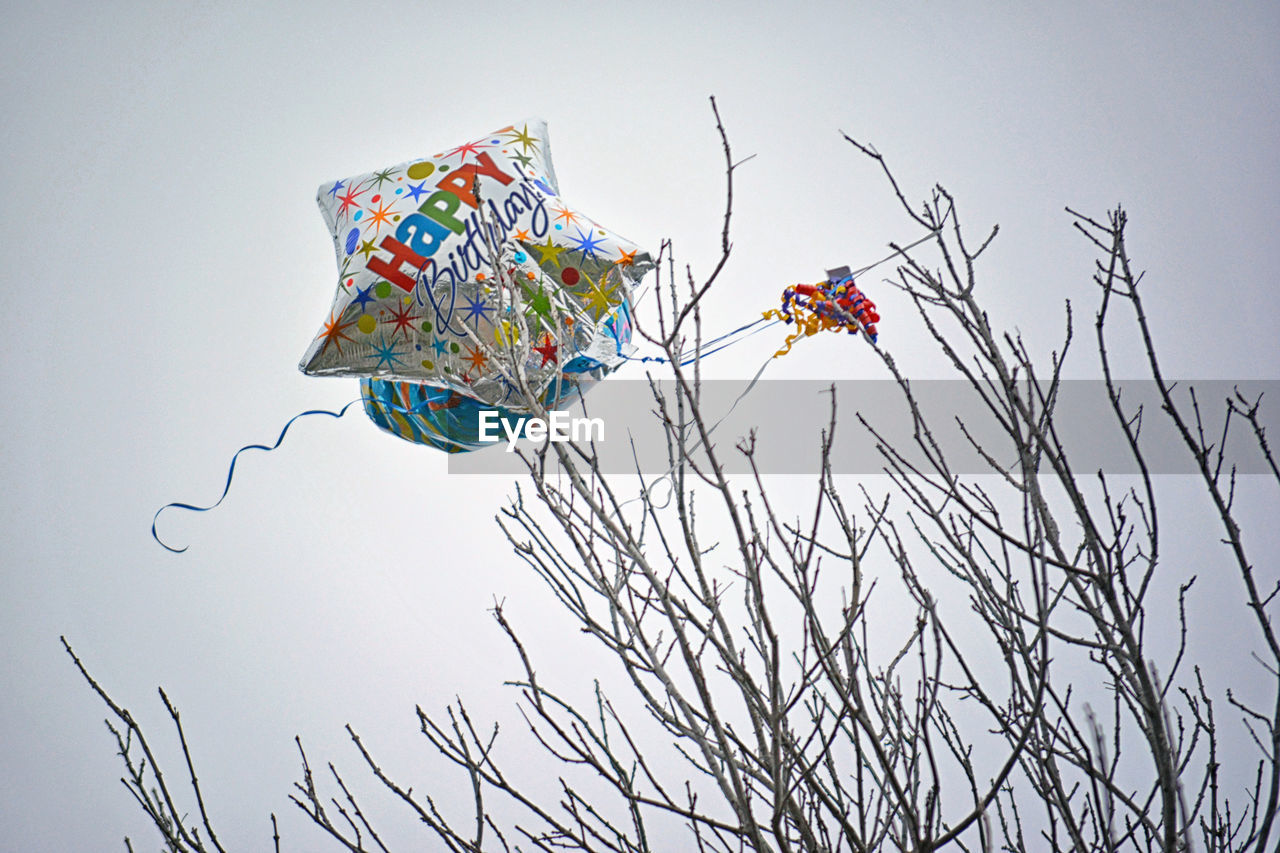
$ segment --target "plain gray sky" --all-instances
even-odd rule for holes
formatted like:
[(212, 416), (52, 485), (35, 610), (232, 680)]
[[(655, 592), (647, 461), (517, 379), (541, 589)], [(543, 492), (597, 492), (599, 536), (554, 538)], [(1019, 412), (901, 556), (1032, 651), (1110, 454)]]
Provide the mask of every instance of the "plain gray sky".
[[(150, 516), (164, 502), (214, 500), (235, 447), (273, 439), (294, 412), (339, 406), (357, 395), (354, 381), (306, 378), (295, 367), (329, 304), (334, 273), (331, 242), (312, 198), (319, 183), (433, 153), (529, 115), (546, 117), (563, 196), (608, 227), (649, 248), (671, 236), (679, 260), (706, 272), (718, 249), (723, 167), (707, 96), (715, 94), (737, 156), (757, 155), (737, 173), (733, 257), (708, 308), (709, 322), (727, 330), (774, 306), (781, 287), (845, 262), (857, 267), (916, 235), (876, 171), (838, 136), (840, 128), (885, 153), (913, 201), (938, 180), (952, 191), (973, 234), (1002, 226), (983, 272), (993, 314), (1048, 351), (1060, 332), (1063, 299), (1092, 315), (1091, 250), (1070, 228), (1064, 204), (1098, 216), (1119, 201), (1131, 212), (1130, 250), (1147, 275), (1149, 305), (1170, 376), (1278, 378), (1280, 165), (1277, 160), (1280, 14), (1274, 4), (1040, 4), (742, 3), (214, 3), (8, 4), (0, 44), (4, 108), (2, 233), (15, 251), (5, 266), (0, 478), (3, 662), (0, 677), (0, 849), (31, 851), (122, 849), (122, 835), (152, 847), (148, 824), (124, 790), (101, 708), (60, 651), (61, 633), (166, 750), (172, 747), (156, 685), (181, 705), (215, 818), (229, 849), (266, 849), (274, 810), (293, 850), (320, 848), (321, 840), (285, 798), (299, 771), (292, 736), (301, 734), (317, 766), (332, 758), (371, 791), (341, 727), (351, 721), (407, 785), (432, 786), (428, 748), (415, 733), (414, 703), (437, 711), (460, 693), (482, 718), (510, 716), (515, 661), (484, 610), (499, 596), (554, 669), (589, 673), (602, 660), (548, 615), (547, 596), (498, 539), (492, 519), (510, 483), (447, 476), (444, 457), (383, 435), (361, 417), (300, 423), (282, 452), (243, 460), (230, 498), (216, 513), (163, 515), (164, 535), (191, 550), (175, 557), (150, 540)], [(770, 368), (770, 378), (879, 377), (861, 349), (836, 339), (807, 341)], [(882, 313), (881, 338), (913, 377), (946, 375), (896, 293), (867, 284)], [(779, 341), (757, 336), (707, 370), (723, 378), (748, 378)], [(390, 837), (423, 837), (404, 819)]]

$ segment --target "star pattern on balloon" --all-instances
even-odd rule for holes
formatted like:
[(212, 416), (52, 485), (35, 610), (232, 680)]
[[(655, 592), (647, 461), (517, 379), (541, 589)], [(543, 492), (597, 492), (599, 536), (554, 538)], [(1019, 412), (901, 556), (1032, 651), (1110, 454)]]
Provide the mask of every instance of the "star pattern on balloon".
[(566, 247), (560, 246), (553, 243), (549, 235), (545, 244), (534, 244), (528, 247), (539, 254), (539, 265), (546, 265), (549, 261), (558, 268), (560, 265), (558, 257), (560, 253), (566, 250)]
[(494, 309), (487, 306), (482, 296), (477, 293), (466, 305), (467, 313), (463, 316), (465, 321), (473, 323), (477, 321), (486, 319), (486, 314)]
[(600, 286), (600, 282), (595, 282), (587, 278), (589, 286), (586, 297), (586, 303), (593, 316), (598, 319), (611, 310), (616, 303), (615, 293), (616, 286), (605, 289)]
[(505, 132), (509, 142), (513, 144), (520, 144), (522, 147), (522, 152), (526, 154), (530, 148), (536, 149), (538, 140), (529, 133), (528, 123), (526, 122), (521, 130), (517, 131), (513, 128)]
[(584, 260), (596, 260), (596, 254), (604, 243), (604, 237), (595, 235), (589, 228), (585, 233), (581, 228), (575, 227), (578, 236), (569, 238), (575, 245), (575, 249), (581, 253)]
[(423, 180), (417, 184), (409, 184), (406, 193), (409, 198), (416, 202), (424, 195), (430, 193), (425, 189), (427, 181)]
[(480, 149), (490, 147), (490, 144), (482, 143), (478, 142), (470, 142), (455, 148), (444, 155), (446, 159), (455, 155), (460, 155), (460, 163), (465, 163), (468, 155), (474, 156), (480, 153)]
[(374, 287), (372, 284), (364, 288), (357, 288), (357, 295), (352, 299), (351, 304), (359, 306), (362, 313), (367, 309), (367, 306), (375, 301), (371, 293)]
[(484, 368), (488, 361), (488, 357), (480, 348), (468, 346), (466, 359), (474, 369), (480, 370)]
[(542, 357), (540, 366), (544, 366), (549, 362), (556, 362), (558, 353), (558, 347), (552, 340), (550, 334), (545, 334), (543, 340), (542, 346), (534, 347), (534, 351), (539, 353)]
[(386, 369), (390, 369), (396, 364), (405, 364), (398, 356), (405, 354), (395, 351), (394, 341), (388, 342), (384, 337), (373, 345), (375, 359), (377, 368), (381, 368), (385, 365)]
[(411, 314), (413, 306), (411, 302), (405, 302), (392, 310), (390, 321), (394, 328), (394, 333), (403, 333), (407, 340), (411, 337), (414, 321), (418, 320), (420, 316)]
[(557, 207), (552, 205), (552, 210), (556, 215), (553, 221), (557, 222), (563, 218), (566, 225), (572, 224), (577, 221), (578, 214), (573, 211), (565, 205)]
[(380, 233), (382, 225), (390, 225), (391, 221), (391, 215), (393, 212), (394, 202), (387, 202), (383, 201), (378, 203), (377, 209), (371, 208), (367, 209), (369, 216), (366, 222), (366, 227), (370, 226), (374, 226), (375, 239)]
[(550, 318), (552, 310), (551, 301), (544, 287), (540, 282), (536, 291), (529, 289), (527, 293), (528, 297), (526, 312), (536, 315), (543, 318)]
[(512, 153), (512, 158), (519, 162), (526, 168), (530, 167), (533, 162), (533, 158), (526, 153)]
[(368, 191), (367, 189), (357, 191), (355, 187), (348, 187), (346, 193), (338, 198), (341, 203), (338, 212), (339, 216), (347, 216), (350, 208), (355, 207), (359, 208), (358, 201), (359, 196)]
[(334, 344), (337, 349), (341, 352), (341, 341), (345, 339), (352, 343), (356, 342), (345, 334), (345, 330), (356, 323), (353, 321), (343, 324), (340, 316), (336, 317), (331, 313), (329, 318), (324, 324), (323, 330), (319, 336), (324, 342), (321, 348), (327, 348), (330, 343)]

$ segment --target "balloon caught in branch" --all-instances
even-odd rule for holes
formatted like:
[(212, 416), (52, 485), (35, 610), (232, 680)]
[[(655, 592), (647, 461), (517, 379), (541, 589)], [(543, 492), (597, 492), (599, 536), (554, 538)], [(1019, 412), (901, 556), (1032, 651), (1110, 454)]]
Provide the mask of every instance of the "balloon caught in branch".
[(775, 353), (774, 358), (787, 354), (797, 340), (825, 331), (845, 331), (851, 334), (863, 333), (871, 343), (875, 343), (878, 335), (875, 325), (880, 319), (873, 302), (856, 286), (848, 266), (828, 271), (828, 280), (815, 284), (799, 284), (788, 287), (783, 291), (781, 308), (763, 313), (764, 318), (781, 320), (788, 324), (794, 323), (797, 329), (788, 336), (783, 347)]
[(381, 428), (403, 438), (453, 452), (475, 449), (475, 412), (484, 407), (501, 409), (503, 418), (531, 413), (531, 400), (549, 408), (609, 373), (631, 353), (632, 291), (653, 263), (649, 253), (600, 225), (561, 198), (551, 159), (545, 122), (530, 119), (428, 157), (321, 185), (316, 197), (333, 238), (338, 269), (336, 292), (319, 330), (299, 364), (304, 374), (360, 377), (366, 412)]

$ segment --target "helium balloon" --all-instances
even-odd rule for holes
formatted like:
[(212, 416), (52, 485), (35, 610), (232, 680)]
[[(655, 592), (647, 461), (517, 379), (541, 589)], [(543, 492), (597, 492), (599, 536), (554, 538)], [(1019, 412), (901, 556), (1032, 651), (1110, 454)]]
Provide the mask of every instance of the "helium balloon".
[(338, 270), (336, 290), (319, 330), (299, 364), (304, 374), (360, 377), (368, 414), (381, 427), (400, 436), (444, 449), (470, 449), (464, 436), (447, 437), (441, 423), (466, 423), (459, 413), (497, 405), (513, 416), (531, 411), (525, 393), (549, 406), (562, 399), (563, 378), (573, 378), (578, 392), (621, 364), (631, 351), (632, 292), (653, 263), (650, 254), (596, 222), (560, 198), (544, 121), (527, 120), (431, 156), (324, 184), (316, 197), (333, 239)]

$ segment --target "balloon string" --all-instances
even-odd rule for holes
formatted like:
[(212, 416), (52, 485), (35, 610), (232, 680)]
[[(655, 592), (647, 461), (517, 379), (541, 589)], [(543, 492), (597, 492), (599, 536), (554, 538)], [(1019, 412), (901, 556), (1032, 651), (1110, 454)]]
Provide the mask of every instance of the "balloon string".
[[(891, 260), (899, 255), (904, 254), (911, 249), (935, 237), (936, 232), (930, 232), (917, 240), (892, 252), (879, 260), (852, 272), (850, 275), (855, 278)], [(948, 210), (948, 214), (942, 218), (944, 223), (950, 212)], [(939, 226), (941, 229), (942, 222)]]
[(364, 401), (364, 397), (349, 402), (336, 412), (320, 409), (305, 411), (294, 416), (286, 423), (274, 445), (252, 444), (241, 447), (232, 457), (222, 494), (213, 504), (206, 506), (197, 506), (182, 502), (171, 502), (161, 507), (154, 515), (151, 530), (153, 538), (170, 552), (179, 553), (186, 551), (187, 547), (175, 548), (166, 543), (159, 537), (156, 527), (159, 515), (166, 509), (172, 507), (197, 512), (207, 512), (219, 506), (229, 493), (237, 462), (241, 454), (249, 450), (258, 450), (269, 452), (280, 447), (292, 425), (299, 419), (313, 415), (325, 415), (336, 418), (342, 418), (351, 407)]
[[(676, 468), (681, 466), (686, 459), (703, 446), (704, 440), (700, 437), (688, 449), (681, 452), (680, 460), (674, 463), (655, 479), (644, 486), (641, 494), (617, 504), (611, 517), (618, 517), (623, 507), (638, 501), (644, 500), (656, 509), (663, 509), (667, 505), (657, 506), (653, 500), (653, 491), (659, 484), (666, 483), (672, 484), (672, 492), (674, 492), (674, 475)], [(774, 358), (772, 356), (765, 360), (752, 378), (727, 410), (706, 431), (707, 439), (722, 424), (755, 387)]]
[[(763, 317), (704, 343), (694, 354), (680, 361), (679, 365), (683, 367), (691, 364), (695, 361), (733, 345), (778, 323), (780, 321), (774, 320), (749, 333), (736, 338), (735, 336), (765, 322), (768, 318)], [(631, 361), (665, 363), (670, 363), (670, 359), (662, 356), (649, 356), (639, 357), (625, 356), (626, 360)]]
[[(734, 337), (770, 319), (763, 317), (703, 343), (695, 353), (679, 363), (682, 367), (690, 364), (699, 359), (738, 343), (781, 322), (777, 319), (773, 319), (764, 326), (740, 337)], [(936, 232), (930, 232), (915, 241), (892, 252), (884, 257), (850, 273), (851, 278), (856, 278), (935, 237)], [(662, 356), (646, 356), (640, 357), (624, 356), (628, 361), (670, 363), (670, 359)], [(943, 223), (950, 214), (949, 211), (943, 218)]]

